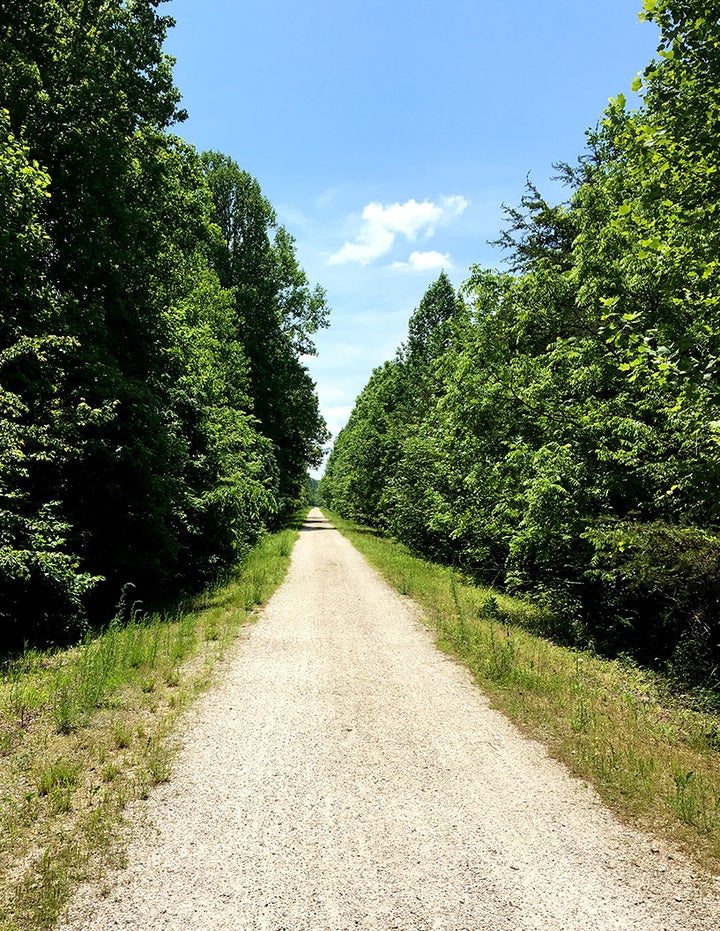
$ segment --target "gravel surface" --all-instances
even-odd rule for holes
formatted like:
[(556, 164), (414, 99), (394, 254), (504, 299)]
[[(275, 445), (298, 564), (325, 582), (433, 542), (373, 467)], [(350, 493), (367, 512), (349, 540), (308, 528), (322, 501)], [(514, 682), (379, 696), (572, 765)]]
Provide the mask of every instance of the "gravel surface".
[(483, 931), (627, 931), (715, 931), (720, 928), (720, 898), (716, 884), (700, 883), (676, 851), (618, 824), (589, 789), (492, 709), (462, 668), (437, 651), (412, 606), (389, 590), (354, 548), (313, 510), (295, 548), (288, 577), (240, 645), (222, 682), (205, 698), (189, 731), (172, 782), (157, 789), (148, 803), (149, 822), (129, 848), (129, 867), (117, 875), (109, 895), (87, 887), (76, 896), (62, 929), (157, 931), (341, 931), (345, 929)]

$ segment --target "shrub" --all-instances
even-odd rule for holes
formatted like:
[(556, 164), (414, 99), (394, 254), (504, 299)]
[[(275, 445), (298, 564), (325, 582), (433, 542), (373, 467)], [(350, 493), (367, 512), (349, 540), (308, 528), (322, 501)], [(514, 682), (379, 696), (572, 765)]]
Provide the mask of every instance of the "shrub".
[(589, 584), (586, 595), (593, 632), (600, 647), (608, 652), (627, 652), (643, 663), (663, 669), (688, 682), (711, 688), (720, 687), (720, 537), (695, 527), (670, 525), (662, 522), (644, 523), (621, 522), (594, 526), (584, 535), (594, 548), (590, 569), (585, 574)]

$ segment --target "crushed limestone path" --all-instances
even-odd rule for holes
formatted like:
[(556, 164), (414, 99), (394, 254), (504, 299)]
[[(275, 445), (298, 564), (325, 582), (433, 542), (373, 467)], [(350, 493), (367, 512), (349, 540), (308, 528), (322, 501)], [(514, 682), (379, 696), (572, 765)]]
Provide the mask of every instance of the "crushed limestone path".
[(716, 891), (703, 888), (677, 854), (617, 823), (590, 791), (492, 709), (463, 669), (437, 651), (414, 609), (381, 581), (355, 549), (313, 510), (295, 547), (289, 575), (240, 646), (222, 682), (204, 699), (196, 721), (189, 728), (172, 781), (152, 794), (147, 814), (157, 830), (143, 831), (128, 849), (128, 867), (117, 875), (109, 895), (87, 887), (72, 902), (63, 931), (342, 931), (346, 929), (426, 931), (711, 931), (720, 928), (720, 906)]

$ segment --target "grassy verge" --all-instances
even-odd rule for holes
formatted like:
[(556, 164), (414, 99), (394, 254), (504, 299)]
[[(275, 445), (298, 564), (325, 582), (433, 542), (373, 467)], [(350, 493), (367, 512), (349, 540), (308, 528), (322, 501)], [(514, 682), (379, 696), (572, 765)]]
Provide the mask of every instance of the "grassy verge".
[(252, 551), (231, 581), (201, 596), (175, 618), (134, 618), (124, 625), (113, 623), (105, 632), (69, 650), (51, 653), (31, 651), (4, 668), (0, 681), (0, 931), (34, 931), (51, 927), (71, 892), (84, 879), (101, 879), (108, 870), (122, 864), (127, 828), (123, 817), (129, 803), (145, 798), (152, 787), (169, 779), (177, 743), (174, 730), (180, 714), (212, 681), (217, 667), (242, 626), (283, 580), (297, 532), (287, 530), (268, 537)]
[(440, 647), (467, 665), (491, 701), (531, 736), (544, 742), (553, 756), (565, 763), (572, 773), (593, 784), (603, 799), (617, 814), (641, 828), (680, 844), (698, 863), (720, 873), (720, 717), (696, 711), (673, 698), (660, 679), (633, 666), (560, 647), (531, 633), (537, 610), (528, 604), (468, 583), (457, 573), (413, 557), (401, 546), (327, 512), (333, 522), (399, 592), (414, 598), (436, 630)]

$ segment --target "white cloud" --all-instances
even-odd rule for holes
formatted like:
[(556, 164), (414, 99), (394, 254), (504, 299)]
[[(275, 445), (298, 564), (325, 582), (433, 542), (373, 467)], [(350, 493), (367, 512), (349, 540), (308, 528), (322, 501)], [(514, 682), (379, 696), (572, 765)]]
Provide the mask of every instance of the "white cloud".
[(454, 195), (449, 197), (441, 197), (441, 202), (446, 212), (452, 214), (461, 215), (469, 205), (469, 201), (461, 195)]
[(321, 411), (330, 432), (332, 441), (336, 439), (339, 433), (346, 424), (353, 409), (353, 405), (343, 405), (334, 407), (326, 408)]
[(421, 252), (415, 251), (411, 253), (407, 262), (393, 262), (391, 268), (400, 270), (417, 271), (424, 271), (436, 269), (444, 269), (449, 270), (454, 267), (449, 254), (436, 251), (429, 251)]
[(363, 210), (361, 226), (353, 242), (346, 241), (342, 248), (328, 257), (328, 263), (334, 265), (355, 262), (364, 265), (390, 252), (399, 233), (412, 242), (421, 233), (428, 238), (433, 236), (437, 225), (448, 222), (455, 216), (459, 216), (466, 208), (469, 202), (459, 194), (448, 197), (441, 197), (439, 205), (426, 200), (422, 202), (411, 199), (403, 203), (396, 202), (387, 206), (377, 202), (368, 203)]

